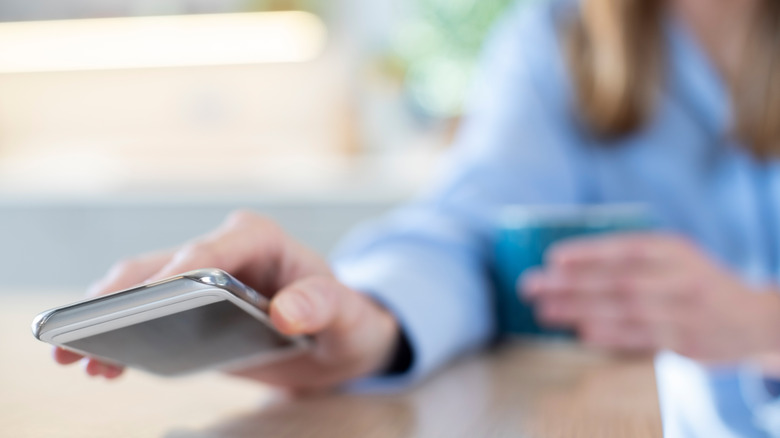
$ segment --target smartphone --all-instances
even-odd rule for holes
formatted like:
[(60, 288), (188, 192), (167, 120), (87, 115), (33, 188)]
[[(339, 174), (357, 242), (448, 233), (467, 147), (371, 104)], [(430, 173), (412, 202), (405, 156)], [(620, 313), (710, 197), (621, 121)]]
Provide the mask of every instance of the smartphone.
[(52, 309), (39, 314), (32, 323), (33, 334), (37, 339), (108, 363), (136, 368), (161, 376), (179, 376), (212, 369), (231, 370), (267, 363), (299, 354), (310, 347), (311, 342), (308, 337), (292, 337), (281, 334), (271, 325), (268, 313), (268, 300), (224, 271), (216, 269), (203, 269), (186, 273), (150, 284)]

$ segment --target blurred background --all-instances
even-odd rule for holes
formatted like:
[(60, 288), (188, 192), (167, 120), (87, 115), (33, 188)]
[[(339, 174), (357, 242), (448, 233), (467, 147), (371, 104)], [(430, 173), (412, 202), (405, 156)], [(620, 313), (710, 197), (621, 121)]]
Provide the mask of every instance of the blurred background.
[(497, 17), (513, 2), (506, 0), (110, 0), (3, 0), (0, 5), (0, 261), (4, 272), (0, 290), (83, 289), (120, 257), (174, 245), (211, 229), (234, 207), (252, 208), (279, 220), (289, 231), (325, 255), (354, 223), (376, 216), (414, 195), (425, 183), (456, 130), (482, 44)]

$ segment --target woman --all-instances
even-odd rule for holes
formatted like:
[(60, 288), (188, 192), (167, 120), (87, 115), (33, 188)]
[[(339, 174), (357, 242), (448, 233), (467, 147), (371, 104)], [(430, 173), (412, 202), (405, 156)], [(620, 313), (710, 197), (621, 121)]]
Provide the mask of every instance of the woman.
[[(577, 328), (585, 342), (615, 350), (650, 350), (669, 349), (695, 359), (726, 363), (780, 350), (780, 296), (775, 291), (780, 268), (780, 169), (774, 160), (780, 152), (780, 4), (774, 0), (725, 0), (714, 4), (703, 0), (553, 0), (535, 2), (507, 18), (486, 54), (483, 72), (456, 147), (432, 191), (382, 222), (357, 232), (336, 256), (333, 267), (286, 236), (277, 226), (247, 211), (232, 215), (220, 229), (175, 251), (144, 256), (118, 265), (93, 290), (104, 293), (201, 267), (220, 267), (273, 297), (271, 312), (273, 322), (283, 333), (316, 335), (318, 347), (308, 355), (241, 373), (246, 376), (277, 385), (306, 390), (326, 388), (363, 377), (396, 374), (413, 380), (465, 351), (483, 345), (493, 333), (487, 263), (494, 216), (507, 204), (643, 202), (652, 206), (668, 233), (593, 238), (557, 246), (544, 269), (525, 278), (529, 298), (538, 301), (542, 318), (551, 324)], [(90, 360), (87, 373), (115, 378), (122, 370)], [(70, 364), (81, 357), (56, 349), (56, 360)]]

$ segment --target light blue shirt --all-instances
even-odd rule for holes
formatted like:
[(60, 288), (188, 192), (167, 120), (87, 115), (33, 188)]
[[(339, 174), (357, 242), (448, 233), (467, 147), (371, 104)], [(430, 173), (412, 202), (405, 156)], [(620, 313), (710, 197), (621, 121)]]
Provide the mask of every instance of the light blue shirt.
[[(407, 378), (417, 379), (456, 356), (484, 345), (495, 334), (488, 267), (495, 224), (500, 209), (511, 204), (555, 204), (644, 203), (650, 205), (663, 228), (689, 236), (711, 255), (754, 284), (774, 282), (778, 274), (780, 242), (780, 176), (776, 162), (758, 163), (731, 135), (732, 118), (727, 87), (684, 27), (670, 18), (666, 27), (667, 69), (655, 117), (639, 132), (609, 145), (593, 136), (576, 116), (574, 94), (562, 48), (561, 23), (576, 10), (576, 0), (526, 1), (498, 27), (484, 56), (475, 91), (454, 148), (440, 170), (434, 186), (414, 202), (381, 221), (356, 231), (333, 257), (338, 278), (354, 288), (369, 293), (395, 313), (414, 350), (414, 364)], [(686, 360), (674, 357), (669, 363)]]

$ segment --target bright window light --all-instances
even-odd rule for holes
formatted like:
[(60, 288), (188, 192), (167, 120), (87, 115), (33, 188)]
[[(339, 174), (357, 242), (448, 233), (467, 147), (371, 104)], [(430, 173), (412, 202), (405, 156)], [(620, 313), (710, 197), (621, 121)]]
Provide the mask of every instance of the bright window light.
[(305, 62), (314, 59), (321, 53), (327, 37), (324, 23), (316, 15), (299, 11), (271, 12), (97, 19), (0, 23), (0, 73), (94, 70), (269, 63)]

